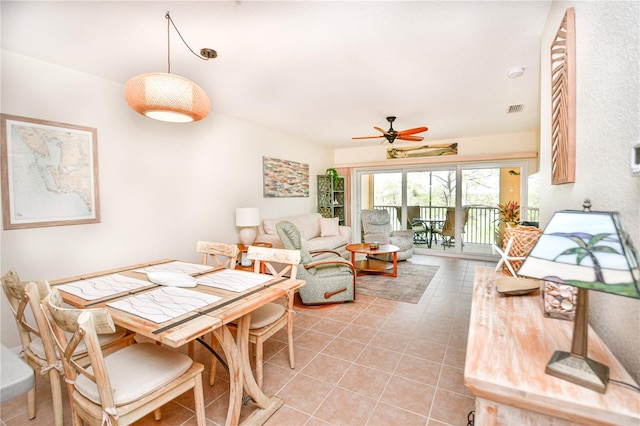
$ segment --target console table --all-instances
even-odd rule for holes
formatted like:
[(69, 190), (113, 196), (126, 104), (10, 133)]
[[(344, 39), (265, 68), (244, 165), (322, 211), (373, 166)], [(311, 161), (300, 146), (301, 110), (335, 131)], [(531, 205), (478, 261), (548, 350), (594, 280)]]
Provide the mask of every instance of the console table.
[[(502, 275), (491, 267), (476, 267), (464, 376), (465, 386), (476, 396), (475, 425), (564, 425), (585, 424), (640, 425), (640, 394), (630, 388), (609, 382), (605, 395), (558, 378), (545, 374), (545, 367), (555, 350), (570, 351), (574, 322), (543, 317), (540, 291), (521, 296), (505, 296), (496, 292), (495, 279)], [(596, 334), (589, 328), (588, 356), (610, 367), (610, 378), (634, 384), (633, 380)]]

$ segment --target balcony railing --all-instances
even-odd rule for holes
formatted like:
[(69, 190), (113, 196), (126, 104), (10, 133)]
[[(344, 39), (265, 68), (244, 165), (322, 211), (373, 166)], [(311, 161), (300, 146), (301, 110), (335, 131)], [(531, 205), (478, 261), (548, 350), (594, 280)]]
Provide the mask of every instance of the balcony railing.
[[(489, 245), (494, 243), (496, 234), (496, 229), (499, 225), (499, 211), (497, 207), (485, 206), (469, 206), (469, 212), (468, 219), (462, 236), (464, 243), (483, 244)], [(445, 219), (447, 206), (420, 206), (420, 217), (424, 219)], [(394, 231), (402, 229), (402, 225), (397, 215), (397, 211), (396, 206), (376, 206), (373, 208), (386, 210), (388, 211)], [(537, 222), (539, 219), (539, 209), (535, 208), (529, 208), (528, 213), (529, 221)]]

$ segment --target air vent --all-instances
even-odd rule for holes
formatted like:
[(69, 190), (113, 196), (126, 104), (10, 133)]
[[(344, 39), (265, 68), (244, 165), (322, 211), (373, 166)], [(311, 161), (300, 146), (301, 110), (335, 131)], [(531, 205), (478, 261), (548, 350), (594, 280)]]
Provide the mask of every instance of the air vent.
[(508, 111), (508, 113), (515, 113), (520, 112), (523, 110), (524, 106), (523, 104), (519, 104), (517, 105), (513, 105), (509, 106)]

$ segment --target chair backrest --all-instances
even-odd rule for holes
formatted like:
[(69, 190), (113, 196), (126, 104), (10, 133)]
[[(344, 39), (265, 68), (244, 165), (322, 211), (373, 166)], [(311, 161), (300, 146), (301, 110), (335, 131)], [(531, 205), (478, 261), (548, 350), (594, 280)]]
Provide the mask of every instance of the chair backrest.
[[(300, 250), (271, 248), (252, 246), (248, 246), (247, 258), (254, 261), (254, 272), (258, 273), (262, 271), (262, 266), (269, 273), (277, 277), (281, 277), (286, 275), (293, 279), (297, 277), (298, 266), (300, 263), (301, 257)], [(277, 270), (275, 263), (280, 264), (285, 264), (284, 268)]]
[[(96, 386), (103, 410), (110, 410), (114, 405), (113, 389), (110, 382), (99, 340), (97, 334), (113, 333), (116, 329), (108, 311), (104, 308), (84, 309), (65, 308), (61, 297), (57, 289), (53, 288), (43, 302), (43, 307), (46, 312), (49, 323), (54, 334), (54, 340), (59, 353), (63, 354), (62, 360), (68, 383), (76, 383), (82, 375)], [(78, 345), (83, 340), (85, 344), (90, 362), (90, 371), (78, 363), (72, 356)], [(66, 333), (71, 333), (72, 337), (68, 339)]]
[(33, 340), (37, 338), (41, 340), (46, 360), (49, 365), (55, 365), (57, 358), (54, 343), (48, 327), (47, 319), (40, 307), (41, 299), (49, 295), (50, 289), (47, 281), (24, 282), (20, 280), (16, 270), (10, 269), (1, 279), (3, 288), (16, 322), (22, 346), (22, 350), (26, 353), (31, 353), (30, 347)]
[[(407, 212), (406, 229), (411, 230), (415, 226), (413, 222), (414, 219), (420, 219), (421, 217), (420, 206), (406, 206)], [(402, 207), (395, 207), (397, 214), (398, 221), (401, 223), (401, 213)]]
[[(446, 236), (455, 236), (455, 214), (456, 212), (454, 207), (447, 207), (445, 222), (442, 229), (442, 234)], [(469, 210), (471, 208), (467, 206), (463, 206), (463, 223), (461, 227), (461, 232), (464, 233), (464, 229), (468, 220)]]
[(366, 209), (361, 211), (361, 219), (363, 232), (365, 235), (374, 233), (379, 234), (385, 234), (390, 235), (392, 228), (388, 211), (379, 209), (371, 210)]
[(204, 265), (208, 264), (208, 259), (212, 259), (215, 267), (222, 267), (231, 269), (235, 269), (236, 264), (239, 252), (239, 247), (235, 244), (230, 244), (201, 241), (197, 241), (196, 248), (196, 252), (202, 253), (202, 264)]
[(294, 250), (299, 250), (301, 257), (300, 262), (304, 265), (312, 263), (313, 259), (307, 249), (302, 246), (301, 234), (296, 225), (288, 221), (281, 221), (276, 224), (276, 230), (282, 242), (285, 249)]

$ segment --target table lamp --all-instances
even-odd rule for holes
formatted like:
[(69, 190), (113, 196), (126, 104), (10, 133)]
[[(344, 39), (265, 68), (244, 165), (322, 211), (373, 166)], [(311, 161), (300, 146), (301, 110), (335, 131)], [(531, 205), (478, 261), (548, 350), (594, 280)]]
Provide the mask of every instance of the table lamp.
[(260, 214), (258, 208), (248, 207), (246, 208), (236, 208), (236, 226), (242, 228), (239, 235), (241, 244), (248, 246), (254, 243), (257, 235), (256, 227), (260, 224)]
[(638, 256), (629, 236), (625, 230), (617, 212), (593, 212), (589, 210), (590, 202), (585, 200), (584, 211), (565, 210), (556, 212), (518, 271), (518, 275), (579, 287), (575, 315), (571, 352), (555, 351), (544, 372), (601, 393), (605, 393), (609, 375), (609, 367), (587, 357), (588, 333), (588, 290), (593, 290), (640, 299)]

